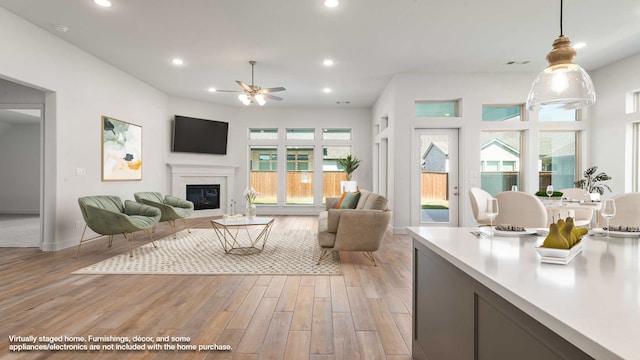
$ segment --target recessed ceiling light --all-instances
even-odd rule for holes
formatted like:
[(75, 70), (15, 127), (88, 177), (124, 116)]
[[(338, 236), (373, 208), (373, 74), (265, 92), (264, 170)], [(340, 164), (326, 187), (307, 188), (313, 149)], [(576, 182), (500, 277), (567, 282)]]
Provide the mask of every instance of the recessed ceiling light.
[(59, 24), (55, 24), (57, 25), (54, 25), (55, 30), (62, 33), (66, 33), (69, 29), (67, 26)]
[(575, 49), (582, 49), (582, 48), (586, 47), (586, 43), (582, 42), (578, 42), (576, 43), (571, 46)]
[(340, 4), (338, 0), (325, 0), (324, 3), (324, 5), (325, 7), (334, 8), (338, 6)]
[(334, 65), (334, 63), (332, 59), (326, 59), (323, 61), (323, 65), (329, 67)]
[(109, 0), (93, 0), (95, 1), (93, 2), (102, 7), (111, 7), (112, 5), (111, 1)]
[(212, 87), (208, 88), (208, 91), (211, 92), (216, 92), (217, 90), (216, 88)]
[(324, 93), (331, 93), (332, 91), (332, 89), (327, 87), (326, 86), (323, 90)]
[(178, 58), (174, 58), (172, 61), (173, 64), (179, 66), (184, 64), (184, 61), (182, 59)]

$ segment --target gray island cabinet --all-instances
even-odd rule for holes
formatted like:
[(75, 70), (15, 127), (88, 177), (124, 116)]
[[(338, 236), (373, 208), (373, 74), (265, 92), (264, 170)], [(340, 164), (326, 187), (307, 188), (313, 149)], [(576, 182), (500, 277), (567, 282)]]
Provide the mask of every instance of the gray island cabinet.
[(413, 239), (413, 318), (412, 355), (414, 359), (442, 360), (561, 359), (640, 359), (640, 287), (637, 280), (640, 276), (638, 239), (616, 239), (584, 238), (583, 252), (567, 265), (546, 264), (540, 262), (535, 248), (544, 238), (531, 235), (519, 237), (476, 237), (470, 234), (471, 228), (408, 227)]

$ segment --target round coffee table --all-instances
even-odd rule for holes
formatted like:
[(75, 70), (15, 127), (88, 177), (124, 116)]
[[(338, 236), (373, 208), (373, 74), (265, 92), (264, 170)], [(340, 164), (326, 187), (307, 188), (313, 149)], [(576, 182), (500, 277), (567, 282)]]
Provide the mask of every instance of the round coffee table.
[[(264, 248), (269, 236), (274, 219), (270, 217), (235, 217), (237, 218), (217, 219), (211, 220), (212, 225), (226, 254), (241, 255), (248, 255), (260, 253)], [(250, 231), (252, 227), (257, 229)]]

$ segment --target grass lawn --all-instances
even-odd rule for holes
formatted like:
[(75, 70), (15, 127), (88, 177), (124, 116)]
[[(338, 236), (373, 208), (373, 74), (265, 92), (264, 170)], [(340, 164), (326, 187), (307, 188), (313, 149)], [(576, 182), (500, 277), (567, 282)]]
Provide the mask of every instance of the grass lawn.
[(424, 204), (420, 207), (423, 209), (448, 209), (448, 206), (435, 204)]

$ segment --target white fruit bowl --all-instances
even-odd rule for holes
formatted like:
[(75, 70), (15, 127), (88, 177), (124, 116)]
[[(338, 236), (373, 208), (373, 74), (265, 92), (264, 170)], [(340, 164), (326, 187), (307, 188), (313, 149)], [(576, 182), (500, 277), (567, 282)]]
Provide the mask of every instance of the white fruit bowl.
[(569, 249), (561, 249), (541, 247), (541, 246), (536, 247), (536, 250), (540, 256), (540, 260), (544, 263), (561, 264), (568, 264), (576, 255), (582, 251), (582, 242), (579, 242)]

